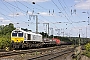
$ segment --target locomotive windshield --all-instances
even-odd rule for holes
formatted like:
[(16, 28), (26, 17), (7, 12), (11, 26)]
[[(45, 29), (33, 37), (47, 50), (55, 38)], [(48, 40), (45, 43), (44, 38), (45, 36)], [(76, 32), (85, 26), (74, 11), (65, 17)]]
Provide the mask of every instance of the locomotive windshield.
[(17, 33), (12, 33), (12, 36), (17, 36)]
[(19, 31), (14, 31), (12, 34), (12, 36), (19, 37), (23, 37), (23, 32)]
[(23, 33), (18, 33), (18, 37), (23, 37)]

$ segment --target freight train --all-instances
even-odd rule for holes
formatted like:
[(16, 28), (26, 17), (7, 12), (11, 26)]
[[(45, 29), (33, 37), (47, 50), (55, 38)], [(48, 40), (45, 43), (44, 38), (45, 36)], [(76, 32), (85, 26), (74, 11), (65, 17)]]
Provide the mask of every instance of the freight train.
[(12, 47), (15, 48), (24, 48), (29, 47), (27, 48), (35, 47), (39, 47), (53, 45), (60, 45), (60, 40), (59, 39), (55, 39), (54, 37), (54, 39), (42, 38), (42, 35), (41, 34), (37, 34), (30, 31), (25, 31), (20, 28), (17, 28), (11, 32), (11, 37)]

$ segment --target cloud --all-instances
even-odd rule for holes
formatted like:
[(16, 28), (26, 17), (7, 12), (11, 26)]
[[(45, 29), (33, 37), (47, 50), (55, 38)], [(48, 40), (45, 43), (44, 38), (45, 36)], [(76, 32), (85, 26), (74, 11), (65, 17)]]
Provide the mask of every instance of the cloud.
[(34, 13), (31, 12), (29, 11), (28, 10), (26, 14), (30, 14), (30, 15)]
[(11, 23), (11, 21), (9, 20), (4, 20), (1, 22), (6, 22)]
[(0, 21), (3, 23), (11, 23), (11, 21), (9, 20), (7, 20), (2, 17), (0, 17)]
[(80, 2), (80, 0), (76, 0), (73, 2), (77, 2), (75, 3)]
[(21, 1), (32, 2), (42, 2), (51, 1), (49, 0), (3, 0), (9, 2), (17, 1)]
[(15, 12), (17, 13), (13, 13), (8, 16), (14, 17), (18, 16), (22, 16), (26, 15), (20, 12)]
[(40, 15), (47, 16), (51, 16), (54, 17), (52, 16), (57, 17), (57, 15), (53, 13), (45, 12), (39, 12)]
[(3, 20), (5, 18), (1, 17), (0, 16), (0, 20)]
[(46, 12), (39, 12), (40, 15), (47, 16), (53, 16), (53, 15)]
[(78, 9), (90, 9), (90, 0), (84, 0), (86, 1), (82, 1), (76, 4), (75, 7)]
[(29, 11), (28, 12), (27, 14), (34, 15), (39, 15), (37, 14), (44, 16), (55, 16), (55, 14), (50, 14), (46, 12), (43, 12), (33, 13)]
[(30, 0), (28, 1), (35, 2), (45, 2), (50, 0)]
[(42, 23), (51, 23), (49, 21), (43, 20), (38, 22)]

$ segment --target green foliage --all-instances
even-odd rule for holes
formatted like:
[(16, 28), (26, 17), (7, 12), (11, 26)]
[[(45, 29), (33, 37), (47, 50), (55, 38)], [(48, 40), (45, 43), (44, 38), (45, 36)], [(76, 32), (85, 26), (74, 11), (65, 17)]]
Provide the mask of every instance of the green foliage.
[(49, 38), (53, 38), (55, 36), (51, 35), (50, 34)]
[(40, 34), (44, 37), (42, 38), (48, 37), (48, 34), (43, 32), (40, 32)]
[(0, 39), (0, 48), (4, 48), (8, 46), (10, 46), (10, 39), (6, 38), (8, 37), (3, 37), (1, 38)]
[(90, 51), (85, 51), (85, 52), (81, 54), (84, 55), (90, 58)]
[(86, 51), (89, 51), (90, 53), (90, 43), (88, 43), (85, 45)]
[(0, 48), (4, 48), (10, 46), (10, 44), (11, 42), (10, 43), (11, 39), (10, 41), (11, 37), (11, 33), (13, 29), (14, 30), (15, 29), (12, 23), (8, 24), (10, 25), (2, 26), (0, 26)]
[(87, 43), (85, 46), (86, 51), (81, 54), (84, 55), (90, 58), (90, 43)]

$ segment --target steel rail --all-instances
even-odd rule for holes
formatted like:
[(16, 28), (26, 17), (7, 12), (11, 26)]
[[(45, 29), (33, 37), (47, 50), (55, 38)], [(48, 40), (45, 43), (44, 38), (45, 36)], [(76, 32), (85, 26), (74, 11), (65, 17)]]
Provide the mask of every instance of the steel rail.
[(34, 49), (22, 50), (18, 50), (5, 52), (0, 52), (0, 57), (3, 57), (15, 55), (23, 54), (35, 52), (37, 51), (38, 52), (49, 50), (52, 50), (60, 47), (62, 46), (58, 46), (54, 47), (44, 48)]
[[(46, 57), (46, 60), (51, 60), (63, 55), (68, 53), (73, 52), (74, 48), (69, 48), (71, 49), (62, 50), (64, 51), (53, 52), (39, 56), (27, 59), (30, 60), (43, 60), (44, 59), (45, 60)], [(49, 57), (49, 58), (48, 59), (48, 57)]]

